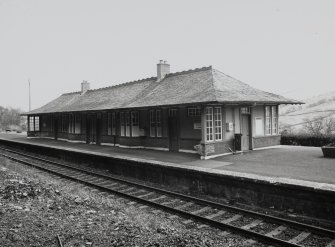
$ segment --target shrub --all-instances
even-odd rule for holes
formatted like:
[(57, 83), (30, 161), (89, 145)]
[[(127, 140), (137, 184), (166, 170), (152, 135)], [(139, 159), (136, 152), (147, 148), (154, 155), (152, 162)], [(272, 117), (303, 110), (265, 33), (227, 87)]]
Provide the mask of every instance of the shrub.
[(335, 143), (335, 135), (318, 135), (298, 134), (283, 134), (281, 138), (281, 144), (284, 145), (289, 145), (308, 146), (312, 146), (319, 147), (327, 145), (331, 143)]

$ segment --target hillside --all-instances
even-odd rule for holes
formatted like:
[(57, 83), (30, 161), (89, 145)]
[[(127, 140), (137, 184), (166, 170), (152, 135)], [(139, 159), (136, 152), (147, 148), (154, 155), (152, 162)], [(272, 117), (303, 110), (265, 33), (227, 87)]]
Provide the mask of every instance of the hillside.
[(301, 129), (306, 118), (311, 119), (316, 117), (319, 118), (325, 118), (329, 116), (335, 117), (335, 90), (327, 93), (310, 98), (301, 101), (306, 103), (303, 105), (287, 105), (281, 106), (279, 111), (280, 117), (280, 126), (286, 126), (288, 125), (295, 129)]

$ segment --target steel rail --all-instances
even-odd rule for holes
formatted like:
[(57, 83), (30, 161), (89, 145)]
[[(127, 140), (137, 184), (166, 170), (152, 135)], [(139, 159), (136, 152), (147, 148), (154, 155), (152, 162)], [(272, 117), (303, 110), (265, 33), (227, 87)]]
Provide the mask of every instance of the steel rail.
[(273, 245), (289, 247), (303, 247), (300, 245), (296, 244), (286, 241), (265, 235), (245, 229), (204, 217), (200, 216), (181, 210), (165, 205), (157, 203), (138, 197), (131, 195), (94, 183), (90, 182), (62, 173), (32, 163), (27, 161), (23, 160), (4, 154), (0, 154), (2, 156), (9, 159), (14, 161), (20, 163), (46, 171), (68, 179), (74, 180), (79, 182), (99, 189), (105, 191), (113, 193), (132, 200), (137, 201), (143, 204), (149, 205), (172, 213), (180, 215), (186, 218), (192, 218), (198, 221), (209, 225), (219, 229), (226, 230), (230, 230), (236, 233), (238, 233), (253, 239), (260, 240), (265, 243)]
[(299, 222), (286, 219), (253, 211), (219, 203), (212, 201), (199, 198), (179, 193), (158, 188), (150, 186), (119, 178), (112, 175), (108, 175), (98, 172), (83, 168), (76, 167), (49, 160), (31, 155), (8, 149), (0, 147), (0, 149), (9, 152), (48, 163), (53, 165), (60, 166), (68, 168), (89, 174), (115, 180), (119, 182), (127, 184), (149, 190), (153, 190), (159, 193), (172, 196), (181, 198), (185, 200), (194, 201), (198, 204), (209, 206), (216, 208), (223, 209), (228, 209), (234, 211), (239, 212), (253, 216), (262, 218), (270, 222), (279, 224), (283, 224), (300, 229), (309, 231), (313, 233), (333, 238), (335, 235), (335, 231), (328, 229), (306, 224)]

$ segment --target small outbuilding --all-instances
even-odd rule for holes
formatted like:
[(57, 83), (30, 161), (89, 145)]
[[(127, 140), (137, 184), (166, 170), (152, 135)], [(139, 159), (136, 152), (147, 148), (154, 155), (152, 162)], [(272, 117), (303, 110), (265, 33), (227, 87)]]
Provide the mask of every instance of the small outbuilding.
[(81, 85), (81, 91), (64, 94), (42, 107), (26, 113), (28, 120), (28, 137), (44, 137), (91, 144), (138, 148), (146, 148), (178, 152), (197, 152), (205, 159), (238, 150), (252, 150), (256, 148), (271, 146), (280, 144), (280, 135), (278, 131), (278, 105), (283, 104), (298, 104), (303, 103), (254, 88), (215, 69), (211, 66), (174, 73), (170, 73), (170, 65), (161, 60), (157, 65), (157, 76), (109, 87), (91, 90), (88, 82), (84, 81)]

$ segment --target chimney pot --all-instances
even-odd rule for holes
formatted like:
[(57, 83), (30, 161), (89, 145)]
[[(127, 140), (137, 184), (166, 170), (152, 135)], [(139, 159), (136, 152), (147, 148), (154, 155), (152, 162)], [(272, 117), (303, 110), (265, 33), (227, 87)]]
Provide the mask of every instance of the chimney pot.
[(161, 81), (166, 75), (170, 73), (170, 65), (166, 63), (168, 62), (164, 60), (159, 60), (159, 63), (157, 65), (157, 81)]
[(81, 82), (81, 94), (87, 93), (85, 92), (89, 90), (90, 90), (90, 82), (89, 84), (86, 80), (83, 80), (82, 84)]

